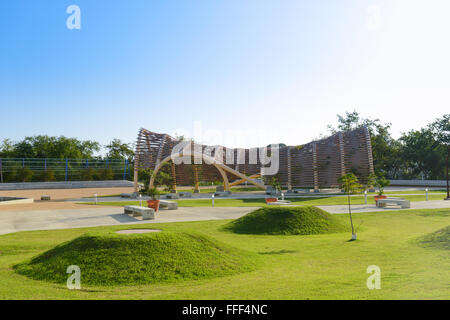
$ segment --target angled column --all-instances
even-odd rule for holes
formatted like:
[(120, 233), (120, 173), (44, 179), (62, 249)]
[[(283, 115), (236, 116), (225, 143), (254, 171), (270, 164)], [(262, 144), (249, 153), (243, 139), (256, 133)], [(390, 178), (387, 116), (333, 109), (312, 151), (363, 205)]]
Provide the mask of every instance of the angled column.
[(317, 145), (315, 141), (312, 145), (313, 159), (313, 169), (314, 187), (314, 192), (319, 192), (319, 180), (318, 171), (317, 152)]
[(287, 163), (288, 181), (288, 190), (292, 190), (292, 184), (291, 167), (291, 148), (290, 145), (287, 149)]
[(346, 174), (345, 161), (345, 154), (344, 143), (343, 134), (341, 131), (338, 136), (339, 145), (340, 159), (340, 172), (341, 176), (345, 175)]

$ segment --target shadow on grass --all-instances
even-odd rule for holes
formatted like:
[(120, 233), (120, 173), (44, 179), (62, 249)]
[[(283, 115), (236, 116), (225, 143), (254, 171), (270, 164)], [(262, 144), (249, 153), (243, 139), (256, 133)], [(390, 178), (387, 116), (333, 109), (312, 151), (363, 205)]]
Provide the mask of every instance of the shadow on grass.
[[(317, 201), (327, 199), (332, 197), (329, 196), (316, 196), (318, 197), (290, 198), (286, 198), (284, 199), (289, 200), (293, 203), (303, 202), (310, 201)], [(244, 203), (261, 203), (266, 204), (265, 199), (261, 198), (249, 198), (245, 199), (236, 199), (241, 201)]]
[(285, 254), (294, 253), (298, 251), (296, 250), (279, 250), (277, 251), (272, 251), (262, 252), (258, 252), (259, 254), (264, 255), (276, 255)]

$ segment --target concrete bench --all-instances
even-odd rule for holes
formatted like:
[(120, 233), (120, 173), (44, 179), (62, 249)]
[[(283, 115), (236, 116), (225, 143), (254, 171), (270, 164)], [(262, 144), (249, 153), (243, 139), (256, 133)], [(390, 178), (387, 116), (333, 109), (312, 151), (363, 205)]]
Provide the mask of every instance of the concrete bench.
[(403, 208), (410, 208), (410, 201), (408, 200), (403, 199), (399, 198), (387, 198), (385, 199), (381, 199), (377, 200), (377, 206), (380, 207), (385, 207), (389, 204), (400, 205), (402, 209)]
[(137, 198), (138, 196), (139, 195), (135, 192), (131, 193), (121, 193), (120, 196), (122, 198)]
[(173, 201), (161, 200), (160, 201), (160, 205), (159, 203), (160, 208), (171, 210), (175, 210), (178, 209), (178, 203)]
[(179, 192), (179, 196), (185, 198), (192, 198), (192, 193), (190, 192)]
[(230, 191), (218, 192), (216, 191), (214, 194), (215, 197), (227, 197), (231, 195), (231, 192)]
[(142, 216), (143, 220), (146, 220), (155, 219), (155, 213), (154, 209), (145, 207), (135, 206), (125, 206), (124, 209), (124, 213), (127, 214), (132, 214), (134, 218), (135, 217), (138, 216)]
[(170, 193), (166, 195), (166, 198), (169, 199), (179, 199), (179, 194), (175, 193)]
[(266, 202), (268, 206), (269, 205), (287, 205), (291, 204), (291, 201), (285, 200), (278, 200), (274, 202)]

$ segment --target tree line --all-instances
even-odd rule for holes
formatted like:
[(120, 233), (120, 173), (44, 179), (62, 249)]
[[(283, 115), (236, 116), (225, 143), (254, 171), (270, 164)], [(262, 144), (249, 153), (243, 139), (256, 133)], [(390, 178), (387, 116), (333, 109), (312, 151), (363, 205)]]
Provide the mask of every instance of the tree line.
[(27, 136), (20, 141), (14, 142), (9, 139), (4, 139), (0, 145), (0, 158), (18, 158), (53, 159), (104, 159), (127, 160), (132, 163), (134, 156), (134, 152), (131, 144), (123, 142), (119, 139), (114, 139), (108, 144), (104, 146), (107, 152), (104, 158), (95, 154), (100, 151), (102, 146), (99, 142), (91, 140), (80, 140), (76, 138), (70, 138), (63, 136), (56, 137), (45, 135)]

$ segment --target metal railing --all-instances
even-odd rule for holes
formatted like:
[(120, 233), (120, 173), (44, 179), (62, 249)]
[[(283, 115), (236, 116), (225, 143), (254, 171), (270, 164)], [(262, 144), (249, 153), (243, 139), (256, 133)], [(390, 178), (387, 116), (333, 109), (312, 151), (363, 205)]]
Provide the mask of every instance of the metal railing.
[(0, 183), (11, 182), (27, 182), (50, 181), (64, 181), (117, 180), (127, 180), (132, 179), (132, 166), (134, 165), (127, 160), (117, 159), (62, 159), (20, 158), (0, 158)]

